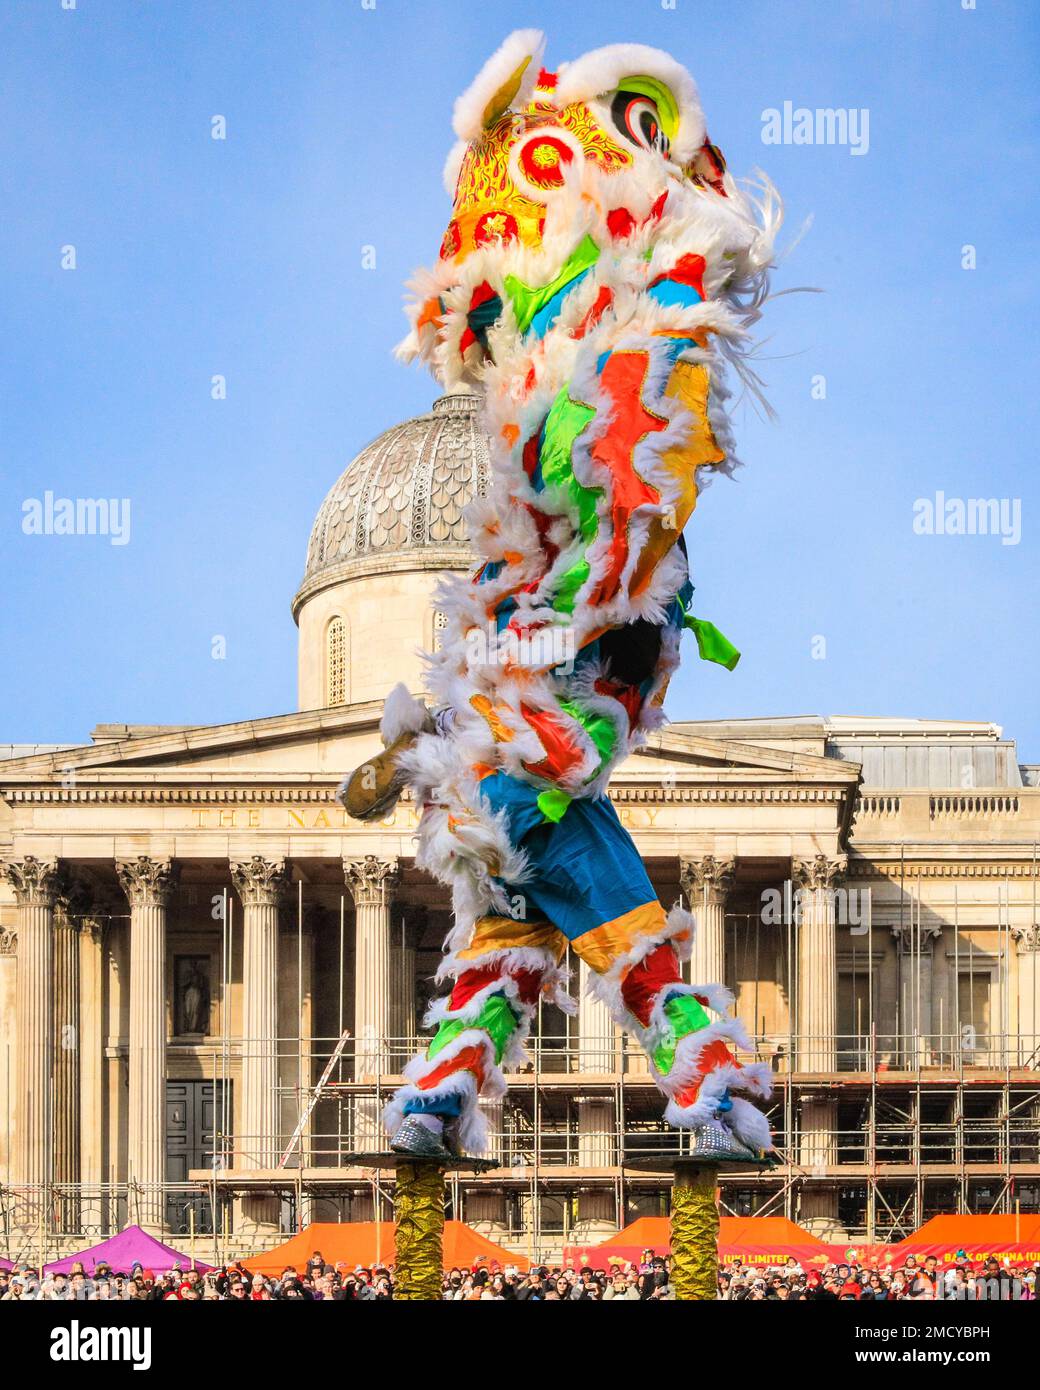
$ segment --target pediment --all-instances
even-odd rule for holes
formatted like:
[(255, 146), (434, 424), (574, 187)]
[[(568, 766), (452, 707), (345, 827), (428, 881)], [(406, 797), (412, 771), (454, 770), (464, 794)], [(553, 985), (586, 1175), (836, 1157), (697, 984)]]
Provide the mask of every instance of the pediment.
[[(5, 787), (86, 781), (146, 783), (264, 779), (335, 781), (378, 747), (378, 726), (381, 704), (374, 703), (300, 712), (226, 724), (163, 728), (103, 727), (92, 744), (0, 763), (0, 785)], [(840, 783), (853, 784), (858, 780), (858, 765), (803, 752), (720, 738), (670, 725), (650, 736), (647, 744), (623, 764), (614, 780), (658, 781), (670, 774), (680, 780), (754, 780)]]

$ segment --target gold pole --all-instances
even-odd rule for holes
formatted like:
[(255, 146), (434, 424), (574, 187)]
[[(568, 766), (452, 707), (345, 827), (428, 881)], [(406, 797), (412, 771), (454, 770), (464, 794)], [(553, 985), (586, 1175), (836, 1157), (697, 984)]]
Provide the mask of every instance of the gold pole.
[(435, 1163), (401, 1163), (397, 1168), (395, 1191), (396, 1263), (395, 1299), (407, 1301), (440, 1301), (442, 1285), (445, 1171)]
[(717, 1167), (700, 1163), (678, 1163), (676, 1167), (672, 1198), (671, 1226), (672, 1282), (677, 1301), (715, 1301), (718, 1293), (718, 1237), (720, 1226), (717, 1196)]

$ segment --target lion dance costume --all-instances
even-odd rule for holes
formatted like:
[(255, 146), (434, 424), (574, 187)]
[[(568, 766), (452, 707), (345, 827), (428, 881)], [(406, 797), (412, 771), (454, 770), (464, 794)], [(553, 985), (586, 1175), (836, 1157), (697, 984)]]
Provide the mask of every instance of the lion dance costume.
[(694, 81), (668, 54), (634, 44), (603, 48), (553, 72), (544, 69), (542, 34), (520, 30), (490, 59), (455, 109), (456, 144), (444, 173), (455, 203), (436, 266), (413, 281), (412, 329), (399, 354), (426, 361), (446, 388), (482, 391), (493, 464), (490, 493), (471, 504), (469, 529), (479, 561), (470, 575), (446, 580), (437, 602), (447, 621), (440, 649), (427, 657), (432, 712), (399, 686), (387, 701), (381, 728), (397, 789), (409, 783), (421, 812), (417, 863), (453, 888), (454, 925), (438, 977), (451, 985), (427, 1016), (436, 1036), (410, 1066), (385, 1116), (395, 1149), (439, 1153), (447, 1141), (479, 1153), (487, 1138), (477, 1098), (505, 1092), (504, 1068), (518, 1061), (541, 995), (567, 1004), (560, 964), (568, 944), (592, 970), (592, 985), (619, 1024), (646, 1048), (671, 1124), (701, 1130), (722, 1158), (755, 1159), (771, 1147), (768, 1122), (749, 1098), (768, 1095), (769, 1067), (737, 1060), (747, 1042), (721, 983), (683, 983), (680, 965), (692, 942), (693, 918), (678, 905), (666, 913), (605, 792), (612, 772), (643, 735), (663, 720), (662, 701), (685, 627), (694, 629), (702, 656), (731, 667), (738, 655), (712, 625), (694, 617), (683, 529), (696, 504), (700, 475), (734, 466), (723, 369), (731, 363), (755, 384), (740, 351), (765, 295), (779, 208), (767, 183), (755, 194), (739, 189), (707, 136)]

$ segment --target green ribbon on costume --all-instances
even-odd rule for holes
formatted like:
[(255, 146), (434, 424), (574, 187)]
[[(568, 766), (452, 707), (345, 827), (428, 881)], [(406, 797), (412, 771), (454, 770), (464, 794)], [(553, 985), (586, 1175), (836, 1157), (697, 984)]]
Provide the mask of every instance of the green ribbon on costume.
[(697, 641), (700, 658), (723, 666), (728, 670), (732, 671), (740, 660), (741, 653), (711, 622), (696, 618), (688, 612), (683, 617), (683, 625), (693, 631)]
[(566, 792), (559, 788), (551, 788), (540, 793), (537, 798), (537, 804), (544, 818), (549, 821), (557, 823), (562, 819), (573, 798)]

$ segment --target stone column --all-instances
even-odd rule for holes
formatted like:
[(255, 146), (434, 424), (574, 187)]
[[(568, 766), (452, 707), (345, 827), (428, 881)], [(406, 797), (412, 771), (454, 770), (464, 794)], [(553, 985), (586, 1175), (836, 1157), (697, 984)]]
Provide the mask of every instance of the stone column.
[(806, 1179), (801, 1186), (798, 1221), (815, 1235), (824, 1240), (840, 1240), (844, 1234), (838, 1222), (837, 1189), (825, 1174), (838, 1163), (836, 1126), (837, 1118), (836, 1105), (826, 1092), (816, 1093), (804, 1092), (799, 1099), (799, 1132), (798, 1163), (806, 1172)]
[(236, 1165), (257, 1169), (273, 1168), (276, 1164), (279, 1132), (277, 1051), (279, 962), (278, 957), (279, 904), (288, 884), (284, 862), (253, 855), (249, 860), (231, 863), (231, 876), (243, 908), (243, 980), (241, 1092), (239, 1107), (241, 1134), (236, 1140)]
[[(238, 1105), (239, 1126), (235, 1146), (235, 1165), (248, 1169), (270, 1169), (277, 1165), (279, 1128), (278, 1058), (279, 904), (288, 886), (284, 862), (257, 855), (230, 865), (232, 879), (243, 908), (243, 977), (241, 1094)], [(236, 1212), (236, 1230), (242, 1233), (277, 1230), (280, 1205), (275, 1197), (245, 1197)]]
[(891, 927), (891, 933), (896, 942), (899, 978), (899, 1026), (901, 1059), (908, 1065), (928, 1065), (932, 1060), (934, 1038), (932, 1014), (933, 986), (933, 944), (942, 932), (938, 925), (901, 925)]
[[(344, 860), (344, 877), (355, 904), (355, 1080), (375, 1082), (390, 1070), (386, 1041), (391, 1034), (395, 1008), (392, 998), (391, 956), (392, 952), (391, 902), (399, 879), (397, 859), (381, 860), (369, 854), (362, 859)], [(386, 1146), (380, 1112), (388, 1096), (380, 1089), (373, 1095), (355, 1097), (354, 1142), (359, 1151), (383, 1150)]]
[[(54, 1104), (54, 1161), (53, 1176), (55, 1184), (77, 1184), (80, 1180), (80, 1107), (81, 1091), (79, 1069), (80, 1041), (80, 918), (86, 906), (85, 894), (76, 886), (59, 892), (54, 909), (54, 1047), (53, 1074)], [(78, 1203), (70, 1193), (62, 1204), (62, 1225), (65, 1230), (78, 1230)]]
[(382, 860), (370, 855), (362, 859), (344, 861), (345, 880), (354, 900), (356, 912), (355, 943), (355, 1075), (358, 1079), (375, 1077), (388, 1070), (386, 1040), (391, 1033), (395, 1007), (392, 997), (391, 957), (392, 939), (391, 905), (399, 877), (397, 860)]
[[(616, 1050), (616, 1030), (607, 1006), (588, 992), (590, 969), (583, 961), (579, 964), (579, 1041), (578, 1060), (580, 1073), (611, 1073), (615, 1070)], [(613, 1168), (616, 1162), (616, 1106), (611, 1094), (593, 1093), (577, 1096), (578, 1118), (578, 1164), (586, 1168)], [(577, 1216), (572, 1238), (579, 1243), (593, 1242), (610, 1234), (615, 1228), (615, 1205), (613, 1192), (591, 1188), (579, 1191)]]
[(725, 914), (726, 900), (734, 879), (735, 863), (733, 859), (717, 859), (711, 854), (700, 859), (680, 859), (680, 885), (697, 920), (690, 966), (693, 985), (726, 984), (725, 956)]
[[(797, 1026), (795, 1070), (803, 1072), (834, 1072), (837, 1067), (837, 984), (834, 891), (842, 879), (847, 862), (844, 856), (832, 860), (820, 853), (810, 860), (794, 860), (792, 868), (797, 891)], [(813, 1174), (836, 1161), (837, 1104), (824, 1094), (805, 1094), (800, 1107), (799, 1162)], [(802, 1190), (802, 1217), (814, 1233), (834, 1229), (837, 1221), (837, 1188), (809, 1181)]]
[(793, 875), (797, 889), (797, 1015), (796, 1070), (804, 1072), (833, 1072), (837, 1064), (837, 987), (834, 891), (842, 879), (847, 861), (845, 855), (833, 860), (819, 853), (813, 859), (793, 861)]
[(81, 921), (78, 936), (80, 985), (79, 1052), (80, 1179), (85, 1188), (80, 1220), (84, 1233), (101, 1235), (102, 1218), (101, 1188), (104, 1172), (103, 1125), (104, 1050), (103, 1027), (104, 1012), (103, 917), (88, 914)]
[(16, 990), (16, 1058), (14, 1112), (15, 1140), (12, 1169), (12, 1186), (31, 1189), (16, 1203), (16, 1225), (25, 1226), (38, 1225), (43, 1213), (44, 1188), (52, 1176), (52, 1138), (53, 992), (54, 908), (59, 882), (59, 863), (26, 856), (23, 860), (6, 864), (5, 872), (14, 889), (18, 907), (18, 966)]
[(1025, 926), (1012, 927), (1012, 934), (1016, 942), (1019, 1064), (1037, 1069), (1040, 1065), (1040, 924), (1032, 923)]
[(392, 1046), (388, 1060), (388, 1069), (398, 1074), (413, 1054), (416, 1046), (416, 1030), (415, 971), (416, 967), (415, 926), (402, 911), (391, 914), (390, 976), (392, 1009), (389, 1024), (389, 1034), (392, 1039)]
[(167, 902), (178, 872), (171, 861), (142, 857), (117, 863), (117, 874), (131, 907), (130, 950), (128, 1082), (128, 1181), (138, 1189), (131, 1192), (130, 1211), (142, 1226), (158, 1231), (164, 1224), (166, 1037), (167, 1031), (165, 987)]
[(16, 1133), (14, 1128), (16, 1053), (15, 1041), (18, 1016), (16, 1002), (17, 978), (17, 931), (0, 927), (0, 1170), (12, 1175), (14, 1170), (14, 1144)]

